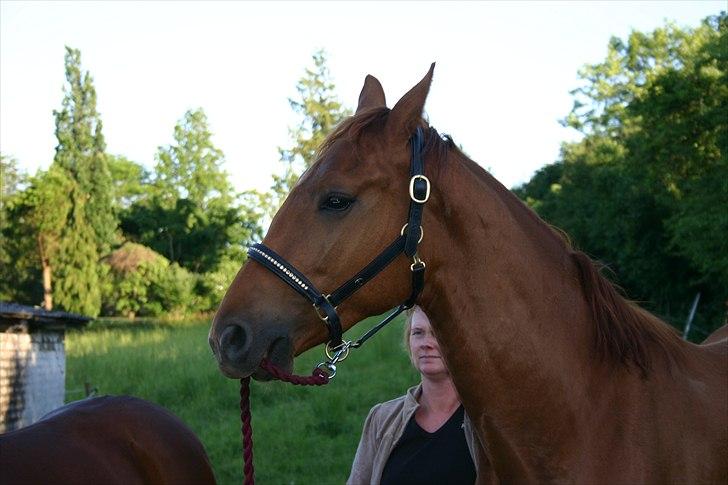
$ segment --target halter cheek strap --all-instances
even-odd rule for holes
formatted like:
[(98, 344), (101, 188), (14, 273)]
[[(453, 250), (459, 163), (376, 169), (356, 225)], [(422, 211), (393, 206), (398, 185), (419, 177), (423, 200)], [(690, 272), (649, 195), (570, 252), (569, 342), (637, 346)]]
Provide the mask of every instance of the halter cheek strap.
[[(349, 348), (356, 348), (400, 313), (414, 305), (424, 285), (424, 276), (425, 264), (417, 254), (418, 244), (423, 240), (423, 232), (421, 224), (423, 208), (430, 195), (430, 182), (424, 175), (424, 160), (422, 154), (424, 143), (424, 130), (419, 126), (410, 141), (412, 149), (409, 186), (410, 204), (408, 221), (403, 227), (399, 236), (364, 268), (330, 294), (326, 294), (318, 290), (309, 279), (283, 258), (268, 247), (261, 243), (251, 245), (248, 249), (248, 256), (262, 265), (300, 294), (311, 302), (320, 319), (327, 325), (329, 333), (327, 352), (331, 349), (337, 350), (335, 356), (330, 358), (327, 367), (331, 372), (330, 377), (335, 373), (334, 363), (345, 358)], [(380, 272), (403, 252), (414, 261), (410, 266), (412, 274), (412, 290), (409, 298), (385, 319), (355, 342), (343, 342), (341, 321), (335, 308)]]

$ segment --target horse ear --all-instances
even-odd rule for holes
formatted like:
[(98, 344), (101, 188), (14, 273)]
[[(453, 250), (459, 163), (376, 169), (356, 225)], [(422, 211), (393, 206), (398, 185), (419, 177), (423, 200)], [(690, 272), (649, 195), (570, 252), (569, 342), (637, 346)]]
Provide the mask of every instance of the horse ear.
[(365, 79), (364, 85), (360, 94), (356, 114), (366, 109), (384, 107), (386, 106), (385, 95), (380, 82), (374, 77), (368, 74)]
[(426, 100), (432, 80), (435, 64), (433, 61), (428, 72), (423, 79), (402, 97), (393, 108), (389, 116), (387, 123), (388, 128), (392, 133), (397, 134), (404, 131), (408, 137), (412, 134), (410, 132), (421, 118)]

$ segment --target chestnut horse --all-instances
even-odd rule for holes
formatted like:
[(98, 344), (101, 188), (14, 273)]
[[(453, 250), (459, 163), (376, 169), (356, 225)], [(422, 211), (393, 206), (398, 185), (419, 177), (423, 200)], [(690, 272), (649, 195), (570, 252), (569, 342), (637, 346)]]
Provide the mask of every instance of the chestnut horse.
[(215, 484), (215, 478), (203, 445), (184, 423), (164, 408), (138, 398), (126, 396), (104, 396), (71, 403), (51, 413), (32, 425), (0, 435), (0, 483), (5, 485), (20, 484), (117, 484), (121, 485), (142, 484)]
[[(330, 291), (372, 260), (400, 231), (409, 207), (410, 138), (418, 127), (424, 129), (424, 171), (433, 186), (421, 220), (425, 236), (417, 252), (428, 268), (418, 302), (429, 316), (462, 402), (475, 424), (498, 481), (525, 483), (726, 483), (728, 468), (728, 342), (724, 339), (701, 346), (682, 341), (668, 325), (620, 296), (587, 256), (573, 249), (569, 243), (495, 179), (434, 130), (422, 116), (435, 64), (424, 78), (388, 110), (380, 82), (367, 75), (355, 115), (345, 121), (325, 140), (315, 164), (302, 176), (273, 220), (263, 243), (287, 260), (319, 288)], [(258, 261), (244, 265), (225, 295), (210, 330), (210, 343), (223, 373), (230, 378), (269, 377), (258, 366), (264, 357), (290, 371), (293, 357), (327, 339), (326, 329), (308, 303)], [(383, 312), (406, 299), (410, 291), (410, 260), (401, 255), (337, 309), (346, 328), (368, 316)]]

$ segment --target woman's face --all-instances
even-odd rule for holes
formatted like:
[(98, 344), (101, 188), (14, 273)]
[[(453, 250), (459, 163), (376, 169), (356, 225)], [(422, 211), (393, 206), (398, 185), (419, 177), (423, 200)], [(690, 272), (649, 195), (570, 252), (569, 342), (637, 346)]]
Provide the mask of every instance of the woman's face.
[(417, 307), (412, 316), (409, 338), (409, 348), (412, 361), (416, 369), (424, 376), (432, 378), (445, 377), (449, 377), (449, 373), (441, 356), (439, 345), (433, 333), (428, 317)]

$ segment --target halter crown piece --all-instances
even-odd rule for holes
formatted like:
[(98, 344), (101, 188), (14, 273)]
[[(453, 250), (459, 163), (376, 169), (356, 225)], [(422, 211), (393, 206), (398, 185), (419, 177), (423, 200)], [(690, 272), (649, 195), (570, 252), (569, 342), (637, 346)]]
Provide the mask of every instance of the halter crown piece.
[[(327, 327), (329, 334), (329, 341), (326, 346), (327, 361), (318, 365), (331, 379), (336, 373), (336, 363), (345, 359), (351, 348), (358, 348), (369, 338), (403, 311), (413, 306), (422, 290), (424, 283), (425, 264), (417, 255), (417, 247), (424, 237), (421, 224), (424, 205), (429, 198), (431, 190), (430, 182), (424, 174), (424, 161), (422, 152), (424, 145), (424, 130), (419, 126), (410, 140), (412, 152), (409, 187), (410, 203), (409, 216), (398, 237), (363, 269), (331, 293), (326, 294), (318, 290), (301, 272), (270, 248), (261, 243), (251, 245), (248, 249), (248, 256), (262, 265), (300, 294), (311, 302), (317, 314)], [(339, 316), (336, 310), (339, 305), (391, 263), (402, 252), (414, 262), (410, 266), (412, 274), (412, 288), (410, 296), (382, 321), (354, 342), (342, 341), (342, 328)]]

